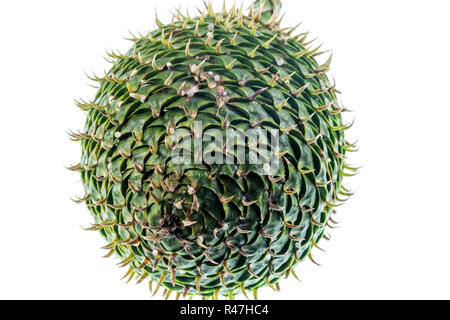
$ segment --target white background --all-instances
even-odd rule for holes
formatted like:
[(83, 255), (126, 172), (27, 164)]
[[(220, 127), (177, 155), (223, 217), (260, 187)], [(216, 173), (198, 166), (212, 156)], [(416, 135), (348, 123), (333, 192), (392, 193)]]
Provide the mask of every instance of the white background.
[[(357, 118), (348, 140), (359, 139), (360, 150), (350, 161), (363, 167), (360, 175), (346, 182), (357, 194), (339, 210), (340, 228), (332, 231), (332, 242), (321, 243), (328, 253), (314, 252), (322, 267), (305, 262), (296, 270), (304, 282), (300, 284), (292, 279), (281, 283), (282, 291), (276, 294), (269, 289), (260, 292), (260, 297), (270, 299), (387, 299), (450, 298), (450, 264), (448, 231), (450, 226), (449, 162), (450, 70), (449, 17), (450, 5), (448, 1), (379, 0), (375, 1), (345, 0), (284, 0), (284, 9), (288, 12), (283, 26), (292, 26), (303, 20), (303, 31), (308, 30), (334, 52), (332, 72), (343, 95), (342, 102), (354, 112), (347, 119)], [(85, 1), (16, 1), (0, 2), (0, 169), (0, 298), (150, 299), (146, 285), (125, 284), (120, 279), (125, 270), (117, 268), (114, 260), (101, 258), (104, 242), (98, 234), (83, 231), (80, 226), (88, 226), (91, 220), (87, 209), (70, 201), (71, 196), (82, 195), (79, 176), (64, 169), (66, 165), (78, 163), (79, 145), (69, 142), (65, 130), (82, 129), (84, 116), (73, 104), (74, 97), (92, 98), (94, 93), (83, 73), (95, 71), (99, 74), (109, 66), (103, 58), (105, 48), (127, 49), (131, 44), (124, 40), (128, 30), (144, 32), (154, 27), (155, 7), (161, 19), (168, 22), (170, 18), (169, 10), (182, 4), (193, 14), (203, 5), (202, 0), (128, 1), (105, 0)], [(214, 1), (216, 8), (221, 8), (222, 1)]]

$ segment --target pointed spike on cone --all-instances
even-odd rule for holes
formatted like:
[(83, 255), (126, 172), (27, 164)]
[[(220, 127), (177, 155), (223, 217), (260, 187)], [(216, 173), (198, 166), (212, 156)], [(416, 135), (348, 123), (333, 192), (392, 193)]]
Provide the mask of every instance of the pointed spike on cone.
[(291, 271), (291, 269), (287, 269), (289, 270), (286, 270), (285, 275), (285, 279), (288, 279)]
[(187, 21), (192, 21), (192, 19), (190, 15), (189, 9), (186, 9), (186, 13)]
[(224, 25), (227, 26), (228, 26), (232, 18), (231, 14), (230, 16), (229, 14), (225, 20)]
[(213, 37), (213, 33), (211, 33), (213, 32), (209, 33), (207, 38), (205, 42), (205, 46), (210, 46), (211, 41)]
[(255, 98), (268, 89), (268, 87), (266, 87), (261, 89), (260, 89), (252, 94), (253, 95), (251, 95), (247, 98), (251, 101), (254, 101)]
[(133, 272), (133, 268), (131, 267), (130, 267), (127, 272), (128, 273), (124, 273), (126, 274), (122, 277), (123, 278), (119, 280), (122, 280), (126, 278)]
[(139, 63), (143, 65), (145, 65), (145, 62), (140, 52), (139, 51), (137, 55)]
[(170, 34), (168, 41), (168, 45), (170, 49), (174, 49), (173, 42), (172, 44), (173, 34), (173, 30)]
[(255, 16), (257, 20), (261, 20), (262, 14), (262, 10), (265, 5), (265, 0), (263, 0), (259, 5), (258, 10), (259, 11), (257, 11)]
[(311, 40), (307, 42), (305, 42), (303, 43), (305, 47), (306, 46), (307, 46), (315, 42), (318, 38), (316, 38), (318, 37), (314, 38)]
[(159, 70), (158, 66), (157, 68), (156, 60), (157, 54), (155, 54), (152, 60), (152, 66), (154, 70)]
[(293, 93), (293, 94), (295, 97), (299, 97), (303, 92), (310, 84), (311, 83), (307, 83), (302, 87), (298, 89), (298, 90)]
[(157, 284), (153, 293), (153, 296), (157, 295), (156, 294), (159, 290), (164, 280), (167, 275), (165, 272), (163, 272)]
[(130, 266), (128, 270), (126, 273), (121, 279), (122, 280), (128, 277), (133, 270), (132, 266), (131, 268)]
[(312, 262), (318, 266), (322, 266), (320, 264), (315, 261), (310, 252), (308, 255), (308, 257)]
[(190, 44), (192, 39), (189, 39), (187, 45), (186, 44), (185, 55), (188, 57), (192, 57), (190, 50)]
[(242, 3), (241, 8), (238, 13), (238, 27), (243, 27), (243, 5)]
[(95, 72), (92, 72), (93, 76), (91, 76), (85, 71), (83, 72), (88, 79), (92, 81), (99, 81), (99, 79), (95, 74)]
[(130, 36), (130, 38), (126, 38), (126, 40), (132, 41), (136, 41), (137, 39), (137, 38), (129, 29), (128, 32)]
[(256, 23), (253, 27), (251, 31), (251, 33), (254, 37), (256, 34), (256, 32), (259, 26), (259, 23)]
[(255, 55), (260, 46), (261, 45), (258, 45), (247, 55), (251, 58), (253, 58)]
[(222, 285), (222, 286), (226, 287), (225, 278), (225, 272), (223, 272), (219, 274), (219, 278)]
[(237, 37), (239, 32), (236, 32), (234, 36), (230, 42), (231, 43), (229, 44), (234, 46), (236, 42)]
[(158, 253), (155, 257), (153, 267), (152, 265), (152, 270), (155, 271), (159, 263), (163, 256), (158, 252)]
[(283, 13), (283, 14), (280, 18), (275, 24), (276, 26), (280, 26), (284, 18), (286, 13)]
[(298, 43), (303, 44), (301, 45), (305, 46), (305, 42), (307, 38), (310, 33), (309, 31), (302, 33), (297, 36), (298, 37), (299, 37)]
[(276, 33), (274, 36), (262, 45), (264, 48), (268, 48), (271, 43), (276, 39), (278, 35)]
[(200, 293), (201, 295), (201, 279), (203, 278), (199, 277), (196, 277), (196, 289), (199, 295)]
[[(320, 49), (323, 45), (323, 44), (322, 42), (319, 46), (309, 52), (308, 51), (308, 56), (317, 56), (319, 53), (319, 51), (317, 50), (321, 50)], [(325, 51), (321, 52), (320, 53), (321, 54), (325, 53)]]
[(237, 15), (237, 11), (236, 4), (234, 1), (234, 3), (228, 14), (233, 17), (236, 17)]
[(224, 15), (220, 14), (216, 16), (215, 24), (218, 25), (222, 23), (223, 16)]
[(200, 36), (199, 31), (199, 20), (198, 22), (197, 20), (196, 25), (194, 32), (194, 36), (196, 37), (199, 37)]
[(149, 275), (148, 273), (144, 273), (137, 281), (136, 284), (139, 284), (143, 282)]
[(289, 75), (285, 77), (283, 79), (282, 78), (283, 82), (288, 82), (296, 73), (295, 71), (293, 72)]
[(215, 17), (215, 15), (213, 5), (211, 0), (208, 0), (207, 6), (208, 14), (211, 17)]
[(250, 22), (249, 21), (248, 28), (254, 29), (253, 28), (255, 24), (255, 18), (254, 16)]
[(299, 35), (291, 36), (289, 39), (295, 42), (299, 42), (298, 41), (301, 36), (301, 34), (297, 34)]
[(274, 87), (278, 78), (280, 71), (278, 71), (272, 78), (271, 83), (270, 81), (269, 86)]
[(286, 98), (282, 103), (277, 106), (276, 107), (277, 110), (281, 110), (286, 104), (288, 102), (289, 98)]
[(138, 44), (134, 43), (133, 50), (133, 56), (134, 60), (138, 60), (137, 57), (136, 51), (137, 49), (137, 45)]
[(134, 271), (132, 271), (127, 281), (125, 282), (128, 283), (132, 281), (135, 275)]
[(294, 276), (295, 279), (301, 283), (301, 281), (293, 269), (292, 268), (290, 273)]
[(225, 28), (226, 32), (230, 32), (229, 33), (231, 32), (231, 28), (234, 23), (235, 23), (236, 19), (233, 19), (233, 20), (227, 23), (227, 20), (225, 23)]
[(171, 269), (171, 282), (174, 287), (175, 287), (176, 273), (176, 269)]
[(294, 33), (296, 29), (298, 29), (299, 26), (302, 25), (303, 22), (301, 22), (299, 23), (295, 26), (289, 29), (289, 31), (287, 33), (288, 36), (290, 36)]
[(190, 288), (189, 286), (185, 286), (183, 290), (183, 294), (182, 295), (184, 299), (185, 299), (188, 293)]
[(319, 67), (319, 69), (326, 69), (330, 67), (332, 60), (333, 56), (333, 52), (332, 51), (329, 57), (326, 62)]
[(204, 59), (194, 70), (193, 73), (195, 74), (199, 74), (201, 70), (201, 69), (206, 62), (208, 60)]
[(201, 24), (205, 23), (205, 15), (203, 11), (201, 11), (199, 19), (200, 23), (203, 23)]
[(221, 47), (221, 46), (223, 42), (225, 39), (224, 37), (223, 39), (222, 39), (217, 43), (216, 48), (216, 52), (220, 54), (221, 52), (222, 54)]
[(252, 0), (251, 7), (250, 5), (250, 10), (248, 15), (250, 16), (248, 17), (253, 17), (254, 15), (254, 6), (255, 2), (256, 1)]
[(153, 294), (153, 281), (154, 280), (150, 279), (148, 284), (148, 288), (150, 292), (150, 294), (154, 295)]
[(183, 81), (183, 82), (180, 86), (177, 92), (178, 95), (180, 96), (184, 96), (185, 92), (184, 91), (184, 87), (186, 83), (186, 81)]
[(244, 283), (241, 283), (240, 288), (242, 293), (243, 293), (247, 300), (250, 300), (245, 289), (245, 287)]
[(167, 88), (168, 87), (172, 85), (172, 78), (174, 73), (172, 72), (166, 80), (165, 80), (164, 84)]
[(165, 25), (159, 20), (157, 13), (157, 11), (155, 8), (155, 22), (157, 26), (161, 28), (162, 27)]
[(258, 289), (253, 289), (253, 294), (254, 300), (258, 300)]
[(229, 63), (226, 67), (226, 69), (230, 70), (232, 69), (234, 64), (236, 63), (237, 59), (235, 59)]
[(275, 25), (277, 19), (279, 15), (279, 12), (275, 11), (274, 12), (273, 14), (267, 23), (268, 27), (272, 29)]
[(181, 13), (181, 4), (179, 8), (175, 8), (176, 12), (177, 12), (177, 16), (179, 20), (187, 20), (187, 17)]
[(306, 48), (303, 50), (298, 52), (293, 55), (296, 59), (298, 59), (308, 53), (308, 48)]
[(273, 291), (277, 291), (275, 287), (271, 284), (268, 277), (265, 277), (264, 280), (267, 286), (273, 290)]
[(323, 248), (319, 247), (317, 243), (314, 241), (312, 241), (313, 246), (323, 252), (326, 252)]
[(223, 3), (222, 10), (222, 14), (225, 16), (228, 12), (226, 6), (226, 0), (224, 0)]

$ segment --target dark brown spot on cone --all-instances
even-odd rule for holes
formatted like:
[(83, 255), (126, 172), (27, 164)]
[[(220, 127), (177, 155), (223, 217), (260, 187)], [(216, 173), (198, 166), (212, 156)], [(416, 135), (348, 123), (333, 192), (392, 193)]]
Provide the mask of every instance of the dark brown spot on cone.
[(171, 234), (175, 234), (182, 229), (183, 225), (181, 219), (178, 217), (174, 215), (170, 214), (171, 215), (166, 215), (162, 218), (161, 225), (162, 228), (167, 230)]

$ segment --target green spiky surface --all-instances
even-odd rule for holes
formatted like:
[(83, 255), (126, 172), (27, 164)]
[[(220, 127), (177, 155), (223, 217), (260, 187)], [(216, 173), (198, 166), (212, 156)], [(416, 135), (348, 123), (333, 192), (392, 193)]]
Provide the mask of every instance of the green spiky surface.
[[(86, 203), (95, 220), (90, 230), (98, 230), (107, 241), (108, 256), (115, 255), (122, 260), (121, 266), (129, 268), (126, 277), (149, 281), (154, 292), (164, 286), (167, 297), (171, 293), (216, 298), (220, 295), (231, 297), (266, 286), (277, 289), (279, 280), (294, 272), (294, 267), (311, 254), (312, 248), (316, 247), (332, 219), (334, 208), (349, 192), (341, 184), (345, 169), (354, 170), (345, 164), (345, 154), (354, 147), (345, 141), (344, 132), (349, 126), (343, 124), (336, 90), (326, 76), (331, 60), (320, 66), (315, 59), (320, 50), (308, 47), (305, 33), (293, 37), (293, 28), (280, 29), (278, 17), (280, 1), (269, 1), (263, 8), (258, 4), (246, 15), (236, 8), (216, 14), (209, 4), (203, 15), (193, 18), (178, 12), (171, 24), (164, 25), (157, 19), (159, 28), (148, 35), (131, 39), (135, 44), (126, 54), (109, 53), (113, 66), (103, 78), (94, 77), (100, 87), (93, 102), (82, 102), (77, 105), (87, 113), (85, 131), (71, 135), (74, 140), (81, 141), (82, 155), (80, 164), (71, 168), (81, 173), (86, 196), (79, 201)], [(228, 128), (244, 131), (253, 128), (278, 129), (280, 136), (279, 158), (282, 164), (276, 175), (266, 176), (259, 165), (232, 164), (210, 165), (205, 163), (176, 165), (171, 158), (171, 152), (181, 140), (173, 134), (175, 130), (191, 137), (194, 121), (202, 121), (203, 129), (212, 128), (225, 132)], [(225, 150), (227, 156), (236, 157)]]

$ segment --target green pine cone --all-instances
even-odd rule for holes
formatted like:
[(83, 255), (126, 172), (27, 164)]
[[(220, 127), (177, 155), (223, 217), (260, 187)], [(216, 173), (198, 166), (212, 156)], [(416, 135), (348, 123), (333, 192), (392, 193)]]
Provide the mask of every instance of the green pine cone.
[[(216, 298), (221, 295), (233, 298), (236, 294), (252, 292), (256, 295), (257, 289), (267, 285), (278, 290), (278, 282), (285, 275), (294, 274), (294, 267), (307, 257), (321, 239), (340, 198), (351, 194), (341, 184), (345, 169), (355, 170), (345, 164), (345, 154), (354, 147), (345, 141), (344, 132), (349, 126), (343, 124), (341, 113), (345, 109), (340, 106), (336, 98), (337, 91), (327, 78), (330, 60), (319, 66), (314, 57), (322, 52), (307, 47), (305, 34), (293, 37), (294, 28), (281, 29), (278, 17), (281, 2), (271, 0), (263, 7), (259, 1), (247, 16), (236, 8), (216, 14), (208, 4), (207, 13), (193, 19), (178, 12), (172, 24), (164, 25), (157, 19), (159, 28), (147, 36), (133, 39), (134, 45), (126, 54), (109, 53), (114, 65), (103, 78), (93, 78), (98, 82), (99, 90), (93, 102), (81, 102), (77, 105), (87, 113), (85, 132), (72, 135), (73, 140), (81, 141), (82, 155), (80, 164), (71, 168), (81, 173), (85, 194), (84, 199), (95, 221), (90, 230), (98, 230), (107, 241), (108, 256), (116, 255), (129, 270), (126, 277), (149, 281), (154, 292), (163, 286), (167, 297), (173, 292), (182, 295)], [(224, 134), (229, 128), (243, 133), (253, 129), (275, 130), (280, 138), (276, 149), (270, 142), (265, 143), (280, 162), (277, 171), (267, 175), (265, 165), (238, 163), (234, 152), (225, 148), (224, 142), (214, 144), (213, 153), (223, 155), (233, 163), (216, 164), (198, 160), (189, 143), (183, 146), (183, 139), (194, 136), (196, 123), (200, 123), (202, 132), (211, 129)], [(178, 163), (172, 158), (173, 150), (190, 150), (193, 161)], [(250, 145), (246, 139), (245, 150), (259, 151), (260, 146)]]

